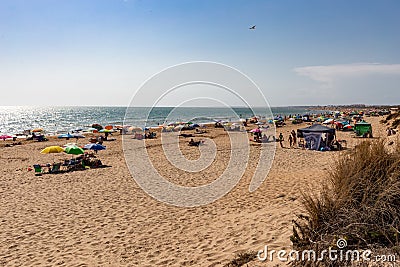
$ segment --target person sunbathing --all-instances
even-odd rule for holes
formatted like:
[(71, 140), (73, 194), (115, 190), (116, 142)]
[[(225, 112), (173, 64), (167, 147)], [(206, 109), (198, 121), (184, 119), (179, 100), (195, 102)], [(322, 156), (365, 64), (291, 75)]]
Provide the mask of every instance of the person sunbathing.
[[(183, 133), (178, 136), (181, 136), (186, 138), (189, 137), (193, 137), (193, 134), (189, 134)], [(193, 140), (193, 139), (192, 138), (192, 140)]]
[(203, 143), (205, 142), (203, 141), (194, 141), (193, 138), (189, 141), (188, 145), (191, 146), (198, 146)]

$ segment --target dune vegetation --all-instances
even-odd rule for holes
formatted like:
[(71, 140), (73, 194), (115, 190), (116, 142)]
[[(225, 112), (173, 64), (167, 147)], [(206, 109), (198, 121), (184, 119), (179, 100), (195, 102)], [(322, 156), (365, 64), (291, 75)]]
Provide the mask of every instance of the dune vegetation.
[[(319, 251), (336, 246), (337, 239), (341, 238), (347, 240), (347, 249), (358, 250), (370, 249), (373, 253), (381, 249), (389, 249), (393, 254), (398, 254), (400, 221), (400, 145), (388, 149), (385, 145), (383, 140), (370, 142), (363, 142), (354, 149), (341, 155), (330, 171), (327, 178), (322, 186), (322, 191), (317, 194), (309, 193), (303, 193), (303, 199), (302, 203), (306, 212), (298, 217), (294, 222), (293, 233), (291, 239), (294, 249), (299, 250), (313, 249)], [(351, 262), (332, 262), (326, 261), (321, 264), (328, 266), (347, 266)]]

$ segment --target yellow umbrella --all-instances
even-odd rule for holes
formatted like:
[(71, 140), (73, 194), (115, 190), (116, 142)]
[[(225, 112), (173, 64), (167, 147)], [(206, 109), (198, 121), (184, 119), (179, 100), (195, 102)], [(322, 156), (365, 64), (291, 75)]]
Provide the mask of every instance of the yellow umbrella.
[(62, 147), (58, 146), (50, 146), (45, 148), (39, 153), (43, 154), (56, 153), (64, 152), (64, 149)]

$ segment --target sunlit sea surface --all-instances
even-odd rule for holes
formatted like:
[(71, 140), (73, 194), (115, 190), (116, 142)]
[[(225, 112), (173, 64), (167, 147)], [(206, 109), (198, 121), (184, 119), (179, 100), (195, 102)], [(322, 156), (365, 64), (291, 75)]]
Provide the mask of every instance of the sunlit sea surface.
[(0, 109), (0, 134), (12, 134), (21, 133), (25, 130), (39, 128), (45, 129), (47, 134), (55, 134), (70, 131), (81, 128), (85, 129), (96, 123), (103, 125), (119, 125), (126, 124), (143, 127), (144, 126), (154, 126), (160, 124), (167, 124), (171, 122), (180, 121), (186, 122), (191, 121), (198, 123), (210, 122), (218, 120), (231, 121), (236, 121), (240, 118), (247, 118), (256, 115), (264, 117), (269, 117), (281, 115), (312, 113), (318, 113), (318, 110), (310, 111), (303, 107), (280, 107), (272, 108), (273, 114), (264, 111), (265, 109), (256, 108), (252, 110), (247, 108), (232, 108), (188, 107), (181, 107), (176, 109), (171, 107), (157, 107), (152, 109), (149, 114), (150, 108), (142, 107), (103, 107), (37, 107), (15, 106), (2, 106)]

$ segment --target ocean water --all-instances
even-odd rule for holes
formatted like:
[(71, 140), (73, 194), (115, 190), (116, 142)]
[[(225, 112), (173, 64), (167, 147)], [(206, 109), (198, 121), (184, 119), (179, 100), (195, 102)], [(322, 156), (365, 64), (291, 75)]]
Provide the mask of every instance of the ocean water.
[(178, 108), (166, 107), (157, 107), (152, 109), (143, 107), (128, 108), (124, 107), (63, 107), (59, 106), (53, 107), (2, 106), (0, 108), (0, 134), (12, 134), (21, 133), (25, 130), (39, 128), (45, 129), (46, 133), (53, 134), (65, 132), (80, 128), (84, 129), (95, 123), (103, 125), (116, 125), (126, 124), (143, 127), (144, 126), (154, 126), (158, 124), (166, 124), (177, 121), (191, 121), (199, 123), (217, 120), (232, 121), (236, 121), (240, 118), (247, 118), (256, 115), (268, 118), (273, 116), (282, 115), (312, 113), (318, 113), (322, 111), (312, 111), (308, 110), (304, 107), (282, 107), (272, 108), (272, 113), (266, 113), (264, 109), (233, 108), (233, 110), (228, 108), (190, 107), (182, 107)]

